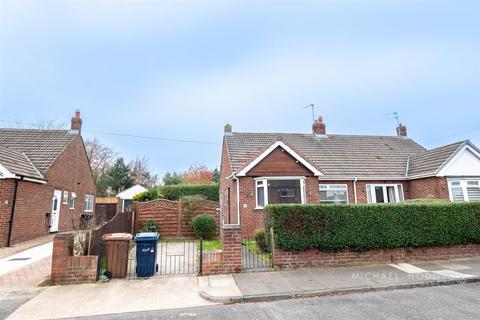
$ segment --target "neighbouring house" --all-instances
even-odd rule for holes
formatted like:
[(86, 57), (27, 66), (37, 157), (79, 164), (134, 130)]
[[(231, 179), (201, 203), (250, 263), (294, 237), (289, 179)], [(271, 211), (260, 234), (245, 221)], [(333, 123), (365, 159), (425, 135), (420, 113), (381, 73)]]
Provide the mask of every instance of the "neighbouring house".
[(313, 133), (307, 134), (234, 132), (231, 125), (225, 125), (222, 155), (220, 189), (222, 220), (224, 224), (240, 225), (244, 237), (252, 236), (255, 229), (263, 227), (263, 207), (268, 204), (296, 203), (301, 204), (348, 204), (401, 202), (406, 200), (431, 197), (453, 201), (480, 201), (480, 150), (468, 140), (455, 143), (428, 150), (417, 143), (407, 136), (407, 127), (400, 125), (395, 136), (344, 135), (327, 134), (324, 121), (321, 116), (313, 125)]
[(133, 196), (136, 196), (135, 195), (149, 190), (138, 184), (137, 184), (118, 193), (116, 197), (117, 197), (118, 201), (117, 210), (119, 212), (126, 212), (131, 211), (133, 203)]
[(0, 128), (0, 246), (8, 246), (19, 242), (28, 240), (54, 232), (71, 230), (80, 226), (81, 221), (90, 220), (94, 214), (94, 209), (96, 190), (94, 181), (81, 134), (82, 120), (78, 111), (71, 120), (71, 130), (23, 129)]

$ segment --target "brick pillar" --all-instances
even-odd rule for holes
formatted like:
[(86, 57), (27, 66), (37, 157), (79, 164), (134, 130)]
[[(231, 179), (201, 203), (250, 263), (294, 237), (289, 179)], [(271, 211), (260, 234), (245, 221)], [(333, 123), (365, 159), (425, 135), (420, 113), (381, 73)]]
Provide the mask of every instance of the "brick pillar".
[(70, 257), (69, 240), (73, 235), (69, 232), (64, 233), (59, 233), (55, 235), (53, 243), (52, 263), (51, 276), (51, 280), (52, 284), (54, 284), (62, 282), (62, 278), (64, 271), (68, 264), (68, 258)]
[(230, 225), (228, 226), (224, 225), (222, 229), (221, 236), (222, 241), (223, 245), (223, 264), (224, 272), (228, 273), (241, 272), (241, 243), (242, 239), (241, 234), (241, 230), (239, 225)]

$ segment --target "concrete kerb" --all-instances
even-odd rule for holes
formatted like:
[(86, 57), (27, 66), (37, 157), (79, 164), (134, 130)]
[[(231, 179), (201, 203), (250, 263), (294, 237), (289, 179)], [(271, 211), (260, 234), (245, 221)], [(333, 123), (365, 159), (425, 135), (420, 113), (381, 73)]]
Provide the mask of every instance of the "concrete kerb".
[(419, 288), (454, 285), (480, 282), (480, 277), (476, 277), (474, 278), (439, 280), (434, 280), (418, 283), (403, 284), (387, 286), (375, 286), (357, 287), (336, 289), (332, 289), (312, 291), (292, 292), (273, 294), (245, 295), (237, 296), (218, 296), (212, 295), (200, 289), (199, 293), (201, 297), (209, 301), (217, 303), (228, 304), (242, 303), (261, 302), (305, 298), (309, 298), (327, 296), (344, 295), (349, 294), (397, 290)]

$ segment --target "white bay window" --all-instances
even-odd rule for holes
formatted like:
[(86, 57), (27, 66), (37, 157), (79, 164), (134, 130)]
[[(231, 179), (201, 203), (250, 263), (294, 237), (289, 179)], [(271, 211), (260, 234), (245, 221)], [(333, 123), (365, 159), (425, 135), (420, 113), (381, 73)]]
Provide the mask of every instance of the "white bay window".
[(264, 178), (259, 178), (255, 179), (256, 191), (256, 208), (262, 208), (268, 204), (301, 204), (305, 203), (305, 177), (266, 177)]
[(366, 187), (367, 199), (368, 203), (396, 203), (404, 201), (403, 188), (401, 184), (367, 184)]
[(450, 180), (448, 181), (450, 196), (450, 200), (454, 202), (467, 201), (480, 201), (480, 180)]

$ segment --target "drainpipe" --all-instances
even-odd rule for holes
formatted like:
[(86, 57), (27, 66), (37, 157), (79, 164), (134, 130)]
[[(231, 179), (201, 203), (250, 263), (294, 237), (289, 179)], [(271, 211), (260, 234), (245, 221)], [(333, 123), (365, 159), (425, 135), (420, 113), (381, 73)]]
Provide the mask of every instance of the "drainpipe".
[(237, 205), (237, 224), (240, 225), (240, 201), (239, 184), (239, 180), (236, 176), (232, 177), (235, 179), (237, 183), (235, 184), (237, 185), (236, 187)]
[(355, 204), (358, 204), (357, 193), (357, 188), (356, 183), (358, 180), (357, 176), (356, 178), (354, 178), (353, 182), (354, 194), (354, 198)]
[(15, 182), (15, 187), (13, 196), (12, 207), (10, 216), (8, 234), (7, 243), (7, 247), (10, 247), (11, 245), (11, 241), (13, 229), (14, 216), (15, 212), (16, 201), (19, 182), (19, 181), (24, 179), (23, 178), (22, 176), (20, 179), (16, 179)]

